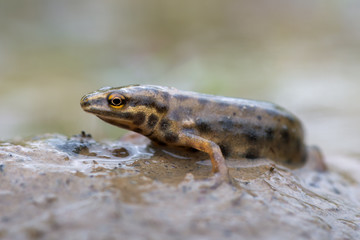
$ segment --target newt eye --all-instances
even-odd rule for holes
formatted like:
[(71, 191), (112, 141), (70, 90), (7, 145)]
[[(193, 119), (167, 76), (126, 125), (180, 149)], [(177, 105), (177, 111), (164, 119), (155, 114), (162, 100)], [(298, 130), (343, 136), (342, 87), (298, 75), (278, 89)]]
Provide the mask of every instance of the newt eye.
[(125, 102), (125, 97), (119, 94), (115, 93), (110, 93), (112, 94), (109, 94), (108, 98), (108, 102), (110, 106), (116, 108), (120, 108), (124, 106)]

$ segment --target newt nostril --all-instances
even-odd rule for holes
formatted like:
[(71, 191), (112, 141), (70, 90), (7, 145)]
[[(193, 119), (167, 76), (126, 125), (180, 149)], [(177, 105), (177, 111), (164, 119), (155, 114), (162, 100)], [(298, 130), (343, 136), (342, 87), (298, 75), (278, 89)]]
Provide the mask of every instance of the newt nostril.
[(82, 97), (82, 98), (80, 102), (81, 107), (84, 107), (82, 108), (89, 106), (90, 105), (89, 100), (87, 96), (86, 96)]

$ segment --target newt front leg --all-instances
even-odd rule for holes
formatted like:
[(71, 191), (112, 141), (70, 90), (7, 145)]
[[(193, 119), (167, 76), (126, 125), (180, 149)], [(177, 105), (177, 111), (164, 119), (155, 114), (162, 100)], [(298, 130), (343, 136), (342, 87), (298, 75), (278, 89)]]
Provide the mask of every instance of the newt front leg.
[(215, 143), (211, 141), (201, 137), (191, 134), (180, 134), (180, 141), (184, 143), (184, 145), (188, 146), (203, 152), (207, 153), (210, 157), (212, 165), (212, 171), (215, 173), (219, 173), (220, 175), (220, 180), (223, 181), (231, 182), (228, 169), (226, 165), (225, 159), (223, 155), (219, 146)]

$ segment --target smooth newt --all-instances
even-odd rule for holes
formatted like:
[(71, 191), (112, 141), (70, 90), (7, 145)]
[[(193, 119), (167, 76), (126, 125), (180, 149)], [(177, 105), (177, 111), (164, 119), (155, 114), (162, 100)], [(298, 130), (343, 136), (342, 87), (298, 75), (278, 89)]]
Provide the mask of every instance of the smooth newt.
[(228, 170), (225, 162), (225, 158), (247, 159), (252, 160), (263, 158), (270, 159), (281, 164), (294, 167), (303, 165), (307, 158), (307, 149), (303, 141), (303, 129), (299, 120), (292, 114), (277, 105), (266, 102), (201, 94), (195, 92), (181, 91), (174, 88), (146, 85), (131, 85), (117, 88), (106, 87), (86, 95), (81, 99), (81, 105), (84, 110), (94, 114), (103, 120), (116, 126), (137, 132), (162, 145), (190, 147), (205, 152), (210, 156), (213, 172), (219, 172), (223, 176), (228, 176)]

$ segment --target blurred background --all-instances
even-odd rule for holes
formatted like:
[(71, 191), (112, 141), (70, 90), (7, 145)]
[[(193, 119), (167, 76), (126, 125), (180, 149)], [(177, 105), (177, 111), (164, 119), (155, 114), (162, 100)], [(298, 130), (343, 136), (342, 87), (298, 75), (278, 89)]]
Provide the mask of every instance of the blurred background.
[(71, 136), (83, 130), (92, 134), (95, 139), (117, 138), (124, 132), (82, 111), (79, 105), (80, 98), (85, 94), (104, 86), (119, 86), (136, 83), (173, 86), (182, 89), (229, 96), (266, 100), (278, 103), (296, 114), (304, 121), (308, 143), (319, 145), (328, 153), (343, 153), (360, 155), (360, 109), (359, 105), (360, 95), (360, 2), (353, 0), (333, 1), (329, 0), (277, 1), (260, 0), (256, 1), (228, 0), (217, 1), (209, 0), (195, 1), (139, 0), (52, 0), (14, 1), (0, 0), (0, 140), (13, 139), (49, 133), (59, 133)]

